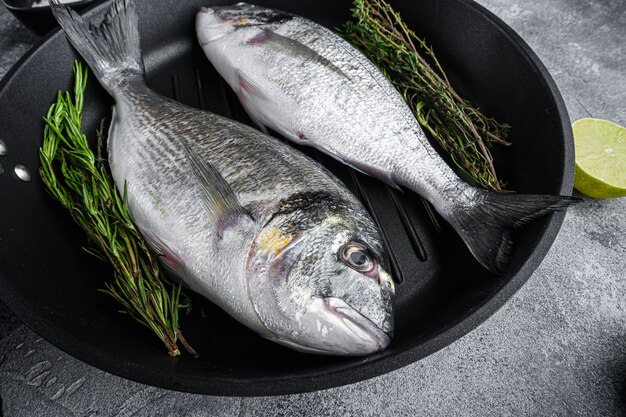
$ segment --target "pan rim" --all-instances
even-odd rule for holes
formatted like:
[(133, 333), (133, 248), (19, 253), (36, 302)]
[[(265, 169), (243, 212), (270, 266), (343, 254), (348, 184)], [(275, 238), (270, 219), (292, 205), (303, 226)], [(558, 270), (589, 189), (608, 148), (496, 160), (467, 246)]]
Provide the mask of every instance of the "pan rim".
[[(58, 348), (70, 355), (99, 369), (130, 380), (167, 389), (202, 394), (233, 396), (257, 396), (301, 393), (345, 385), (387, 373), (408, 365), (432, 354), (469, 333), (500, 309), (508, 299), (524, 285), (544, 258), (556, 237), (565, 217), (565, 213), (556, 213), (551, 215), (538, 243), (516, 274), (489, 299), (464, 317), (435, 333), (422, 343), (397, 352), (394, 356), (370, 358), (365, 366), (358, 363), (347, 364), (338, 369), (327, 369), (300, 373), (296, 375), (249, 378), (243, 379), (212, 375), (208, 378), (186, 376), (184, 380), (154, 369), (147, 369), (136, 363), (103, 351), (63, 330), (46, 317), (35, 313), (30, 302), (12, 287), (0, 270), (0, 296), (7, 307), (30, 328)], [(471, 0), (455, 0), (482, 14), (495, 29), (503, 33), (511, 44), (539, 75), (555, 105), (564, 142), (563, 176), (560, 188), (560, 194), (571, 194), (573, 184), (574, 150), (570, 121), (564, 101), (553, 79), (539, 58), (518, 34), (490, 11)], [(62, 34), (58, 27), (42, 39), (17, 61), (0, 82), (0, 95), (16, 78), (20, 71), (33, 56), (44, 50), (51, 41)], [(104, 3), (90, 8), (84, 13), (92, 15), (100, 13), (108, 6)]]

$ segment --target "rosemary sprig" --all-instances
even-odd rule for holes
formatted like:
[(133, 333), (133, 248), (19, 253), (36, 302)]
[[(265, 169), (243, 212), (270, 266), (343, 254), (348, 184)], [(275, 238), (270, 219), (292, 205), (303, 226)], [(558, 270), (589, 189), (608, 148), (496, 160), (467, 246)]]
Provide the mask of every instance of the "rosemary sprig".
[(511, 127), (484, 115), (468, 101), (461, 98), (451, 85), (430, 46), (409, 29), (400, 16), (385, 0), (354, 0), (351, 12), (355, 21), (349, 21), (339, 30), (342, 35), (377, 65), (403, 95), (421, 125), (430, 132), (433, 136), (450, 155), (455, 164), (481, 186), (498, 191), (504, 191), (504, 185), (497, 177), (489, 147), (494, 143), (510, 145), (506, 139)]
[[(106, 282), (103, 291), (118, 301), (123, 307), (122, 313), (126, 313), (153, 332), (164, 343), (171, 357), (180, 355), (179, 342), (193, 357), (198, 355), (185, 340), (179, 326), (179, 311), (189, 307), (189, 303), (181, 303), (181, 286), (172, 284), (166, 281), (158, 263), (158, 256), (153, 253), (135, 227), (128, 212), (125, 191), (123, 198), (118, 192), (98, 148), (97, 157), (89, 148), (87, 139), (82, 130), (82, 119), (87, 69), (77, 61), (72, 65), (75, 77), (74, 94), (58, 92), (56, 102), (52, 105), (44, 118), (45, 126), (43, 144), (40, 150), (40, 174), (49, 193), (66, 208), (70, 211), (73, 218), (88, 235), (90, 243), (88, 252), (112, 265), (114, 278), (111, 282)], [(98, 144), (102, 144), (102, 125), (98, 135)]]

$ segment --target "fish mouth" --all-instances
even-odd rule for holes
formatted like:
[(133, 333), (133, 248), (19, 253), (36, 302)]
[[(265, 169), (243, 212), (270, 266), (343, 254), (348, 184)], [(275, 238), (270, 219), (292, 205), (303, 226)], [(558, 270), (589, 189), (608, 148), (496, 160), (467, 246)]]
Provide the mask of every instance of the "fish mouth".
[(195, 23), (197, 35), (200, 45), (204, 47), (213, 42), (224, 37), (234, 30), (233, 21), (222, 17), (213, 8), (203, 7), (196, 13)]
[(357, 311), (346, 302), (338, 298), (333, 297), (323, 298), (323, 306), (329, 313), (334, 315), (347, 331), (358, 339), (362, 341), (362, 351), (356, 354), (366, 354), (383, 351), (389, 345), (393, 336), (393, 331), (386, 333), (368, 318)]
[(366, 356), (384, 350), (390, 343), (393, 335), (393, 331), (386, 333), (370, 320), (358, 312), (348, 304), (339, 298), (329, 297), (317, 299), (315, 303), (317, 311), (324, 311), (326, 316), (331, 318), (330, 322), (338, 331), (325, 347), (323, 343), (302, 344), (292, 338), (285, 338), (274, 336), (263, 336), (274, 342), (301, 352), (321, 355), (344, 356)]

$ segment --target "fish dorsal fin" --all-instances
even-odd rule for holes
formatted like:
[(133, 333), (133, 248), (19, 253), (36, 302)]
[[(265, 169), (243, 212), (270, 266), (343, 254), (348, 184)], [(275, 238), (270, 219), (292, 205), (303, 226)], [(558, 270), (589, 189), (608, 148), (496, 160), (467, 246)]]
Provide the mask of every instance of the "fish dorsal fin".
[(245, 222), (254, 221), (249, 212), (240, 204), (236, 196), (228, 183), (210, 162), (202, 159), (195, 153), (190, 148), (188, 144), (182, 143), (193, 174), (197, 179), (203, 197), (202, 200), (209, 217), (210, 222), (214, 225), (221, 239), (225, 230)]
[(282, 35), (268, 29), (262, 29), (262, 31), (247, 41), (249, 45), (259, 45), (266, 44), (281, 52), (289, 52), (303, 57), (306, 61), (316, 63), (333, 71), (343, 77), (350, 79), (342, 70), (330, 61), (308, 46), (296, 40)]

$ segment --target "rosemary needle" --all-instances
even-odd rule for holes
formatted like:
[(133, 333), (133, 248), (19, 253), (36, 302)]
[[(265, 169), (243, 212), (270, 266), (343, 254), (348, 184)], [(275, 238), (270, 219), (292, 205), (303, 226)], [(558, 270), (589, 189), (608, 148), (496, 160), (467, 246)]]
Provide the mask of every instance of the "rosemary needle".
[[(87, 68), (77, 61), (73, 65), (75, 80), (73, 97), (69, 92), (60, 92), (44, 118), (45, 126), (43, 143), (39, 153), (41, 165), (40, 174), (49, 194), (69, 210), (72, 217), (89, 236), (89, 246), (86, 251), (107, 262), (113, 267), (113, 279), (105, 284), (103, 291), (111, 296), (121, 304), (122, 311), (152, 331), (164, 344), (169, 354), (174, 357), (180, 355), (179, 343), (193, 356), (198, 356), (184, 338), (179, 326), (179, 312), (190, 304), (181, 302), (181, 286), (167, 281), (158, 263), (158, 255), (152, 252), (134, 225), (127, 208), (125, 191), (123, 196), (119, 194), (99, 149), (97, 155), (89, 148), (87, 138), (82, 130), (84, 95), (87, 79)], [(98, 134), (98, 144), (102, 144), (102, 126)]]

